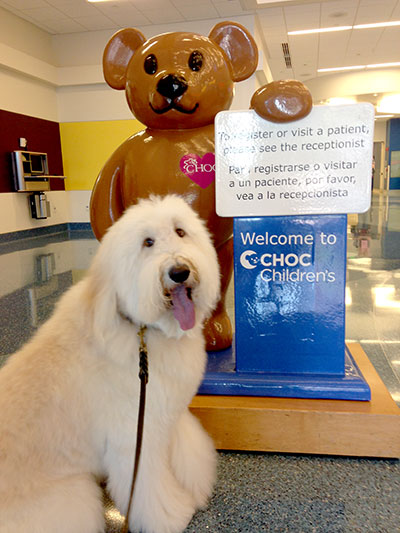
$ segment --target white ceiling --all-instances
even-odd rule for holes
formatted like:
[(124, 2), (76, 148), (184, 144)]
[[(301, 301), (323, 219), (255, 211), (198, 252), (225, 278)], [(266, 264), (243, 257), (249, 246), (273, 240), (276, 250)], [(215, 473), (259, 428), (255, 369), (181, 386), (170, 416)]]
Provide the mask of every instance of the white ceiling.
[[(307, 0), (264, 0), (264, 4), (257, 4), (256, 0), (125, 0), (90, 3), (85, 0), (0, 0), (0, 5), (52, 34), (115, 29), (128, 26), (138, 26), (220, 18), (226, 19), (245, 14), (254, 14), (267, 51), (268, 61), (274, 79), (293, 78), (305, 80), (317, 77), (317, 68), (383, 63), (400, 61), (400, 27), (356, 30), (299, 36), (288, 36), (287, 32), (294, 30), (400, 20), (400, 0), (325, 0), (318, 2)], [(292, 68), (286, 66), (281, 43), (289, 43)]]

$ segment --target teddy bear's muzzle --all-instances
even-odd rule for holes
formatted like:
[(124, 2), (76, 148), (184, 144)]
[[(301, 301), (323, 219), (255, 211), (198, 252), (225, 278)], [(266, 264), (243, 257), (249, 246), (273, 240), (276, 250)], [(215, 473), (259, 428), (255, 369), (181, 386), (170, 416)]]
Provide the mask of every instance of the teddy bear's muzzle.
[[(163, 114), (171, 110), (175, 110), (185, 114), (193, 114), (197, 109), (199, 104), (197, 103), (188, 106), (182, 104), (182, 98), (189, 86), (184, 77), (171, 74), (167, 74), (160, 79), (157, 84), (156, 90), (151, 99), (150, 106), (156, 114)], [(189, 98), (188, 102), (193, 100)]]

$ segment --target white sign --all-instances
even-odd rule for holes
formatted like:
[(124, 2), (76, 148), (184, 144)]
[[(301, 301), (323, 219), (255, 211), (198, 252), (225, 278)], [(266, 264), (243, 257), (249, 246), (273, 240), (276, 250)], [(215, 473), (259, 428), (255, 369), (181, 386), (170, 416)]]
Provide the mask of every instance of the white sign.
[(298, 121), (285, 123), (274, 123), (263, 119), (254, 111), (228, 111), (219, 113), (215, 120), (216, 152), (216, 210), (219, 216), (252, 216), (320, 214), (361, 213), (369, 210), (371, 197), (374, 109), (372, 105), (366, 103), (335, 106), (315, 106), (307, 117)]

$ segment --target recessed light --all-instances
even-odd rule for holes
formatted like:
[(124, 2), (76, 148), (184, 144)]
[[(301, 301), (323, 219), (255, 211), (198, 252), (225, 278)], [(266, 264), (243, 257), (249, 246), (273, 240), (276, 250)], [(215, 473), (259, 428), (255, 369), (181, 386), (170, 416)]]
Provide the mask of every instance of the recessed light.
[(306, 30), (290, 31), (289, 30), (288, 35), (301, 35), (305, 34), (322, 33), (335, 32), (340, 31), (344, 31), (352, 29), (352, 26), (332, 26), (334, 27), (322, 28), (312, 29)]
[(366, 24), (354, 25), (353, 28), (356, 29), (369, 29), (374, 28), (387, 27), (400, 26), (400, 21), (388, 21), (390, 22), (385, 22)]
[(340, 71), (357, 70), (361, 70), (366, 68), (366, 66), (364, 65), (359, 65), (357, 66), (351, 66), (339, 67), (323, 68), (317, 69), (317, 72), (327, 72)]
[(390, 62), (392, 63), (387, 63), (371, 64), (365, 65), (347, 66), (341, 67), (321, 68), (316, 71), (321, 73), (325, 72), (341, 71), (356, 70), (368, 69), (381, 68), (387, 68), (398, 67), (400, 66), (400, 62)]
[(392, 62), (390, 63), (386, 63), (372, 64), (366, 65), (366, 68), (378, 68), (393, 67), (400, 66), (400, 62)]
[(388, 22), (380, 22), (367, 24), (363, 24), (351, 26), (336, 26), (325, 28), (318, 28), (306, 30), (289, 31), (287, 35), (301, 35), (317, 33), (322, 33), (338, 31), (344, 31), (354, 29), (358, 30), (365, 29), (380, 28), (389, 27), (400, 26), (400, 21), (390, 21)]

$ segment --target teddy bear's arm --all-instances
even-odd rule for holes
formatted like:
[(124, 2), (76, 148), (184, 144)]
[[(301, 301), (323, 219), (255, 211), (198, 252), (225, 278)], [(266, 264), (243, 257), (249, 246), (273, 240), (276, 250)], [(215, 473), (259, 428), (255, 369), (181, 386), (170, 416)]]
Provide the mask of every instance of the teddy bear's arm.
[(281, 123), (294, 121), (303, 118), (309, 114), (313, 105), (311, 93), (304, 84), (296, 80), (278, 80), (270, 83), (258, 89), (253, 95), (250, 106), (253, 109), (263, 118), (270, 121)]

